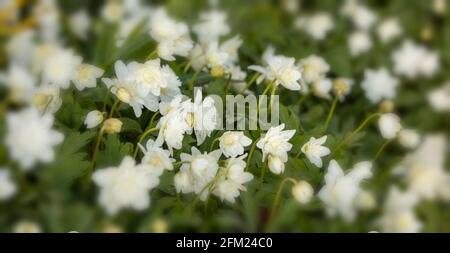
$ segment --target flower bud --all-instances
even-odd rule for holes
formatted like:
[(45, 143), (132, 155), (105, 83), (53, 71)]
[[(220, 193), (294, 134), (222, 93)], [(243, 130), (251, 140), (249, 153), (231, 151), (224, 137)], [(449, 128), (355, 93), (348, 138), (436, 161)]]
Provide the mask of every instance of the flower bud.
[(394, 109), (394, 103), (390, 100), (383, 100), (380, 104), (379, 108), (380, 112), (385, 113), (389, 113), (393, 111)]
[(152, 222), (151, 227), (151, 232), (158, 233), (167, 233), (168, 231), (168, 224), (164, 219), (158, 218)]
[(394, 139), (402, 128), (400, 121), (400, 118), (395, 114), (392, 113), (382, 114), (378, 122), (378, 124), (382, 137), (386, 139)]
[(122, 122), (118, 119), (114, 118), (106, 119), (103, 125), (103, 129), (106, 133), (111, 134), (119, 133), (121, 130), (122, 126)]
[(87, 115), (84, 123), (88, 129), (93, 128), (97, 126), (102, 123), (103, 119), (103, 115), (100, 111), (96, 110), (89, 112)]
[(414, 130), (408, 129), (404, 129), (399, 132), (399, 142), (403, 147), (408, 148), (414, 148), (418, 145), (420, 141), (420, 137), (418, 133)]
[(294, 197), (299, 203), (304, 204), (308, 203), (311, 199), (314, 193), (314, 191), (311, 185), (307, 182), (303, 180), (296, 183), (292, 188), (292, 193)]
[(275, 156), (269, 155), (268, 160), (268, 166), (271, 172), (272, 172), (275, 174), (280, 174), (284, 172), (284, 164), (278, 156)]

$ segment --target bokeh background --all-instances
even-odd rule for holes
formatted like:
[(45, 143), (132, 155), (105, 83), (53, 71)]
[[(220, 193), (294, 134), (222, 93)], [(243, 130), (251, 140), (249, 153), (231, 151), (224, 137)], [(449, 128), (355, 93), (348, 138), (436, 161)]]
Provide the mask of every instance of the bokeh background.
[[(214, 7), (227, 13), (227, 21), (231, 29), (230, 36), (239, 34), (243, 41), (239, 54), (239, 65), (244, 69), (253, 64), (260, 64), (262, 52), (271, 44), (278, 53), (299, 59), (315, 54), (323, 57), (330, 66), (329, 77), (349, 77), (355, 81), (350, 96), (338, 105), (328, 130), (330, 150), (371, 113), (381, 110), (393, 111), (400, 116), (403, 126), (417, 131), (423, 140), (431, 134), (438, 134), (445, 141), (444, 145), (428, 148), (423, 157), (430, 156), (432, 161), (442, 158), (438, 169), (440, 174), (417, 176), (427, 178), (425, 187), (435, 189), (434, 178), (449, 177), (450, 157), (447, 139), (450, 132), (449, 87), (440, 98), (447, 107), (438, 109), (430, 103), (430, 93), (445, 86), (450, 79), (450, 1), (397, 0), (357, 1), (376, 14), (377, 20), (368, 33), (372, 42), (370, 50), (356, 57), (351, 54), (348, 43), (350, 34), (357, 29), (350, 19), (341, 10), (346, 1), (326, 0), (247, 0), (206, 1), (182, 0), (141, 1), (146, 7), (164, 6), (172, 17), (192, 25), (199, 21), (199, 14)], [(81, 179), (87, 165), (95, 132), (83, 127), (85, 115), (91, 110), (93, 104), (101, 102), (106, 89), (102, 83), (97, 88), (81, 92), (71, 89), (61, 91), (62, 106), (55, 114), (55, 128), (65, 135), (64, 142), (57, 146), (55, 160), (25, 173), (11, 157), (4, 142), (0, 145), (0, 165), (9, 171), (18, 191), (13, 196), (0, 202), (0, 232), (22, 231), (61, 232), (252, 232), (261, 231), (294, 232), (359, 232), (382, 231), (378, 221), (385, 211), (390, 189), (394, 186), (406, 191), (410, 185), (411, 178), (397, 169), (403, 160), (417, 149), (407, 149), (396, 143), (389, 145), (374, 163), (374, 176), (363, 185), (372, 194), (374, 205), (360, 212), (354, 221), (348, 222), (339, 217), (328, 218), (323, 205), (317, 198), (302, 206), (293, 198), (289, 186), (283, 190), (279, 209), (274, 219), (267, 219), (281, 179), (278, 175), (267, 174), (264, 189), (260, 190), (256, 182), (251, 182), (235, 204), (227, 204), (211, 199), (206, 210), (201, 204), (194, 210), (186, 208), (196, 196), (183, 196), (181, 203), (174, 193), (171, 173), (164, 173), (159, 187), (151, 192), (152, 206), (145, 212), (123, 211), (117, 216), (107, 216), (97, 202), (97, 189), (92, 186), (85, 187)], [(69, 0), (59, 1), (16, 1), (0, 0), (0, 68), (2, 73), (6, 73), (11, 62), (7, 44), (19, 34), (28, 30), (45, 33), (46, 26), (41, 24), (56, 19), (59, 26), (58, 43), (74, 49), (85, 61), (105, 69), (105, 76), (112, 76), (114, 63), (116, 59), (144, 61), (156, 44), (145, 29), (135, 29), (120, 45), (121, 29), (133, 15), (112, 24), (105, 21), (102, 11), (108, 1)], [(281, 119), (289, 129), (296, 129), (301, 134), (291, 141), (294, 145), (290, 160), (286, 165), (285, 176), (306, 179), (317, 192), (322, 187), (326, 167), (317, 169), (304, 159), (295, 158), (296, 153), (327, 115), (332, 101), (284, 90), (280, 92), (282, 104)], [(383, 67), (391, 71), (395, 68), (391, 55), (406, 40), (411, 40), (437, 53), (439, 60), (439, 70), (427, 77), (421, 76), (411, 78), (397, 77), (400, 81), (395, 98), (385, 103), (374, 104), (368, 101), (361, 86), (365, 70)], [(420, 232), (450, 232), (449, 179), (437, 190), (445, 193), (421, 199), (412, 209), (413, 217), (399, 217), (389, 222), (399, 224), (420, 221)], [(385, 141), (380, 135), (376, 124), (372, 123), (359, 133), (337, 157), (342, 168), (349, 168), (358, 161), (371, 160)], [(121, 134), (108, 136), (98, 158), (99, 167), (117, 164), (131, 149), (136, 139), (135, 129), (144, 128), (152, 114), (145, 114), (137, 123), (129, 122)], [(318, 13), (327, 13), (332, 19), (333, 27), (323, 40), (315, 40), (309, 32), (295, 26), (299, 18), (308, 17)], [(11, 89), (3, 79), (0, 86), (1, 107), (0, 112), (0, 135), (3, 139), (7, 134), (6, 113), (20, 109), (25, 105), (9, 99)], [(392, 17), (399, 21), (403, 34), (384, 44), (377, 35), (377, 26), (384, 20)], [(86, 10), (91, 20), (85, 37), (79, 37), (70, 23), (72, 15), (81, 10)], [(54, 2), (55, 9), (36, 9), (40, 2)], [(207, 73), (198, 77), (206, 83), (214, 82)], [(221, 95), (212, 83), (205, 92)], [(194, 140), (187, 138), (183, 148), (188, 151)], [(262, 93), (263, 87), (252, 87), (256, 93)], [(189, 80), (193, 73), (189, 72), (182, 80)], [(434, 162), (425, 161), (419, 165), (426, 166)], [(254, 161), (254, 171), (261, 165)], [(256, 161), (262, 154), (255, 152)], [(140, 1), (125, 1), (130, 5)], [(176, 62), (170, 66), (176, 68)]]

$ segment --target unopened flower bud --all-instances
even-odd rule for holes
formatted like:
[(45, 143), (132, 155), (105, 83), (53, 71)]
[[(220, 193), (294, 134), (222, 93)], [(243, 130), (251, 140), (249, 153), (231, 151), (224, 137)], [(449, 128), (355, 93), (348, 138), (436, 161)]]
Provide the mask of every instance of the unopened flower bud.
[(385, 100), (381, 102), (379, 108), (380, 112), (385, 113), (389, 113), (393, 111), (394, 109), (394, 103), (390, 100)]
[(90, 112), (87, 115), (84, 123), (88, 129), (93, 128), (97, 126), (102, 123), (103, 119), (103, 113), (97, 110), (95, 110)]
[(311, 199), (314, 193), (314, 191), (311, 185), (307, 182), (303, 180), (298, 182), (292, 187), (292, 193), (294, 197), (299, 203), (304, 204), (308, 203)]
[(106, 119), (103, 125), (103, 129), (106, 133), (111, 134), (119, 133), (121, 130), (122, 126), (122, 122), (118, 119), (114, 118)]

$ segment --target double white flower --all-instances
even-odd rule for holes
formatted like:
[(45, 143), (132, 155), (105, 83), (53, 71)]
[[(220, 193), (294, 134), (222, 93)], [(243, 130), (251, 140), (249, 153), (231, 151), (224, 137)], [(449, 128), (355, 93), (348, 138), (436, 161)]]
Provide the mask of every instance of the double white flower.
[(196, 148), (192, 146), (191, 154), (182, 153), (180, 157), (183, 164), (181, 167), (179, 172), (174, 176), (174, 182), (177, 192), (188, 193), (193, 192), (198, 195), (203, 202), (213, 189), (215, 177), (219, 168), (218, 161), (221, 155), (221, 150), (216, 150), (209, 153), (202, 153)]
[(130, 156), (126, 156), (118, 167), (110, 167), (96, 171), (93, 175), (94, 183), (98, 185), (100, 188), (99, 202), (106, 210), (108, 214), (113, 215), (120, 211), (120, 209), (128, 207), (138, 210), (144, 210), (150, 206), (150, 199), (148, 191), (156, 187), (159, 183), (159, 177), (163, 171), (144, 163), (136, 165), (134, 160)]
[(355, 218), (356, 212), (356, 205), (355, 201), (359, 193), (361, 192), (360, 185), (362, 181), (371, 177), (372, 175), (371, 169), (372, 165), (370, 162), (361, 162), (356, 164), (351, 171), (346, 174), (344, 174), (343, 170), (335, 160), (331, 160), (327, 170), (327, 174), (325, 176), (325, 184), (318, 194), (318, 197), (325, 203), (327, 214), (330, 216), (340, 215), (347, 220), (351, 221)]
[(29, 170), (38, 162), (43, 162), (47, 163), (53, 161), (54, 157), (54, 146), (62, 142), (64, 138), (62, 134), (52, 129), (54, 120), (53, 115), (49, 114), (42, 115), (36, 108), (27, 108), (15, 113), (9, 113), (7, 116), (7, 124), (8, 128), (5, 141), (9, 149), (11, 157), (19, 162), (23, 169)]
[(259, 72), (262, 75), (257, 79), (257, 83), (261, 83), (264, 79), (274, 83), (274, 85), (281, 85), (290, 90), (300, 90), (300, 85), (299, 83), (302, 77), (301, 73), (298, 68), (295, 64), (295, 59), (291, 57), (288, 57), (280, 55), (274, 55), (273, 48), (269, 47), (263, 55), (263, 60), (266, 66), (253, 65), (249, 66), (249, 69)]
[(284, 172), (284, 163), (287, 162), (288, 158), (287, 152), (291, 150), (292, 146), (288, 141), (293, 137), (296, 131), (294, 130), (288, 130), (282, 131), (286, 125), (282, 124), (276, 127), (271, 127), (263, 137), (256, 144), (259, 149), (261, 149), (263, 155), (262, 158), (263, 163), (268, 157), (268, 165), (270, 170), (275, 174), (280, 174)]
[(249, 172), (245, 172), (246, 163), (242, 160), (247, 156), (245, 155), (242, 156), (228, 159), (225, 163), (225, 166), (219, 169), (218, 174), (217, 182), (215, 182), (212, 193), (220, 198), (222, 201), (225, 200), (231, 203), (235, 203), (235, 198), (239, 196), (241, 191), (245, 191), (247, 189), (243, 184), (247, 183), (253, 179), (253, 175)]
[(252, 143), (251, 139), (245, 136), (243, 132), (235, 131), (228, 131), (223, 134), (219, 139), (219, 145), (222, 152), (226, 157), (233, 157), (233, 158), (243, 154), (244, 152), (244, 148)]
[(164, 9), (161, 8), (156, 10), (151, 14), (150, 19), (150, 33), (153, 38), (158, 42), (157, 50), (158, 56), (165, 60), (170, 61), (176, 60), (175, 59), (174, 55), (178, 55), (180, 56), (187, 57), (190, 51), (193, 47), (193, 43), (191, 39), (189, 34), (189, 30), (188, 26), (184, 23), (176, 21), (169, 17)]

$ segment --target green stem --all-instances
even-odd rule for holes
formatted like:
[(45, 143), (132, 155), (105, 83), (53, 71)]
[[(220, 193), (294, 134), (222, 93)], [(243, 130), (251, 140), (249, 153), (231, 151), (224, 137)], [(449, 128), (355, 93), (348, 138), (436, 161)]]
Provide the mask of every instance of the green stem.
[(204, 67), (206, 65), (201, 66), (199, 69), (198, 68), (192, 77), (188, 84), (189, 90), (192, 91), (194, 87), (194, 83), (197, 77)]
[(92, 156), (92, 158), (88, 172), (88, 179), (90, 180), (91, 177), (95, 168), (95, 165), (96, 159), (101, 141), (103, 136), (104, 130), (105, 129), (101, 128), (98, 134), (98, 136), (95, 144), (94, 149)]
[(278, 205), (280, 200), (281, 194), (282, 191), (284, 186), (287, 182), (291, 182), (294, 184), (298, 183), (297, 182), (295, 179), (288, 177), (284, 179), (283, 179), (278, 189), (273, 203), (269, 218), (269, 224), (271, 220), (272, 220), (274, 216)]
[(256, 80), (259, 76), (260, 75), (259, 73), (255, 73), (249, 81), (246, 86), (244, 90), (244, 91), (250, 88), (250, 87)]
[(116, 100), (112, 107), (108, 116), (108, 118), (111, 118), (112, 117), (114, 112), (120, 103), (120, 100)]
[(252, 157), (255, 149), (256, 147), (257, 140), (255, 140), (252, 145), (250, 150), (249, 155), (247, 159), (246, 168), (245, 166), (245, 170), (246, 172), (251, 162)]
[(271, 92), (271, 96), (269, 104), (269, 112), (273, 111), (272, 110), (272, 106), (273, 102), (272, 97), (275, 95), (277, 87), (276, 85), (273, 85)]
[(374, 162), (378, 159), (385, 149), (391, 142), (393, 140), (386, 140), (378, 150), (376, 154), (373, 159), (373, 163)]
[(351, 139), (365, 127), (372, 119), (381, 115), (380, 113), (374, 113), (369, 116), (353, 131), (342, 141), (340, 142), (333, 152), (332, 157), (333, 157), (335, 153), (340, 150), (344, 144), (345, 144)]
[(150, 53), (146, 59), (149, 60), (154, 58), (157, 57), (157, 49), (154, 50)]
[(228, 93), (229, 89), (231, 85), (231, 82), (232, 76), (230, 73), (229, 76), (227, 80), (227, 82), (225, 86), (224, 96), (225, 98)]
[(271, 87), (273, 82), (271, 82), (271, 83), (267, 85), (267, 86), (261, 95), (258, 102), (257, 112), (259, 113), (260, 108), (262, 99), (261, 97), (267, 94)]
[(265, 164), (263, 164), (261, 173), (260, 178), (260, 186), (262, 186), (264, 182), (264, 178), (266, 170), (267, 165)]
[(141, 143), (144, 139), (146, 137), (151, 133), (160, 129), (156, 128), (150, 128), (150, 129), (143, 133), (140, 137), (137, 143), (136, 144), (133, 156), (134, 159), (136, 159), (139, 148), (139, 143)]
[(159, 111), (158, 111), (154, 113), (150, 121), (149, 126), (152, 127), (152, 125), (157, 115), (159, 115)]
[(323, 132), (325, 132), (326, 131), (331, 120), (333, 116), (335, 109), (337, 105), (338, 99), (338, 97), (336, 96), (333, 101), (328, 115), (325, 123), (323, 127)]
[(220, 138), (218, 137), (216, 138), (215, 138), (211, 144), (209, 149), (210, 151), (211, 152), (213, 148), (215, 143), (219, 141)]

